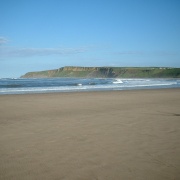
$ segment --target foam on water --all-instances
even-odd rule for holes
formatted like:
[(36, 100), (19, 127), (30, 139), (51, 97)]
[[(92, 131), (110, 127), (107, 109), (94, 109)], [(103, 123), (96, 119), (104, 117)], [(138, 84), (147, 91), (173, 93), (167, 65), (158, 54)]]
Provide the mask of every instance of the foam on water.
[(83, 91), (97, 91), (110, 90), (141, 89), (145, 89), (170, 88), (180, 88), (180, 80), (178, 79), (131, 79), (105, 78), (89, 78), (85, 79), (77, 78), (58, 78), (40, 79), (35, 78), (37, 79), (32, 78), (34, 79), (0, 79), (0, 94), (15, 94), (36, 93), (57, 92), (62, 92)]
[(120, 79), (114, 79), (116, 80), (112, 83), (117, 84), (122, 84), (124, 82)]

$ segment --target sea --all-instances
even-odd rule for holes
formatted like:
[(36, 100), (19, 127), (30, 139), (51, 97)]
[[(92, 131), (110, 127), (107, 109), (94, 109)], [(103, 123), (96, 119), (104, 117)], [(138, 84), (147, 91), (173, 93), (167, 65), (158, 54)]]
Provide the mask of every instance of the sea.
[(42, 93), (65, 92), (71, 92), (94, 91), (109, 91), (124, 90), (147, 89), (153, 89), (174, 88), (180, 88), (180, 79), (161, 79), (153, 78), (155, 79), (148, 78), (144, 79), (134, 78), (125, 79), (121, 78), (27, 78), (29, 79), (23, 78), (1, 78), (0, 81), (0, 95), (7, 94), (23, 94)]

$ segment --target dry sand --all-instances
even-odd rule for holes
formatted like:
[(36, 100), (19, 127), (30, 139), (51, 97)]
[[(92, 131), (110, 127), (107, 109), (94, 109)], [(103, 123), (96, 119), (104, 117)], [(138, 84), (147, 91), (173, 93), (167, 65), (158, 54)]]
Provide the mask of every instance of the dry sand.
[(180, 89), (166, 89), (162, 90), (147, 90), (104, 92), (59, 93), (52, 94), (12, 95), (0, 95), (0, 179), (3, 180), (52, 180), (56, 179), (77, 180), (85, 179), (90, 180), (94, 179), (103, 180), (180, 180)]

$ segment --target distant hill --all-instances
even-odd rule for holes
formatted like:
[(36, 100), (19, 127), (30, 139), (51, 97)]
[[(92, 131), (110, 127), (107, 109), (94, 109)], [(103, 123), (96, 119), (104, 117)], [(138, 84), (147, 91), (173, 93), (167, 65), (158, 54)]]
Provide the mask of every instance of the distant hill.
[(174, 68), (154, 67), (81, 67), (68, 66), (57, 69), (43, 71), (33, 72), (29, 72), (22, 76), (20, 77), (23, 78), (42, 78), (61, 77), (78, 77), (85, 78), (89, 77), (102, 78), (180, 78), (180, 68)]

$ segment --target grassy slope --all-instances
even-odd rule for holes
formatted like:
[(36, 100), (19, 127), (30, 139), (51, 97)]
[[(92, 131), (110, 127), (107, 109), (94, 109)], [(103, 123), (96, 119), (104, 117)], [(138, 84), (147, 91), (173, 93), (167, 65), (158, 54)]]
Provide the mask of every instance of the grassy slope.
[(78, 67), (78, 71), (76, 67), (66, 68), (62, 68), (54, 70), (42, 71), (36, 72), (32, 72), (28, 73), (21, 77), (31, 78), (29, 77), (105, 77), (103, 78), (109, 77), (132, 78), (180, 78), (180, 68), (138, 68), (140, 67), (135, 68), (115, 67), (100, 67), (95, 69), (93, 68), (89, 68), (89, 69)]

